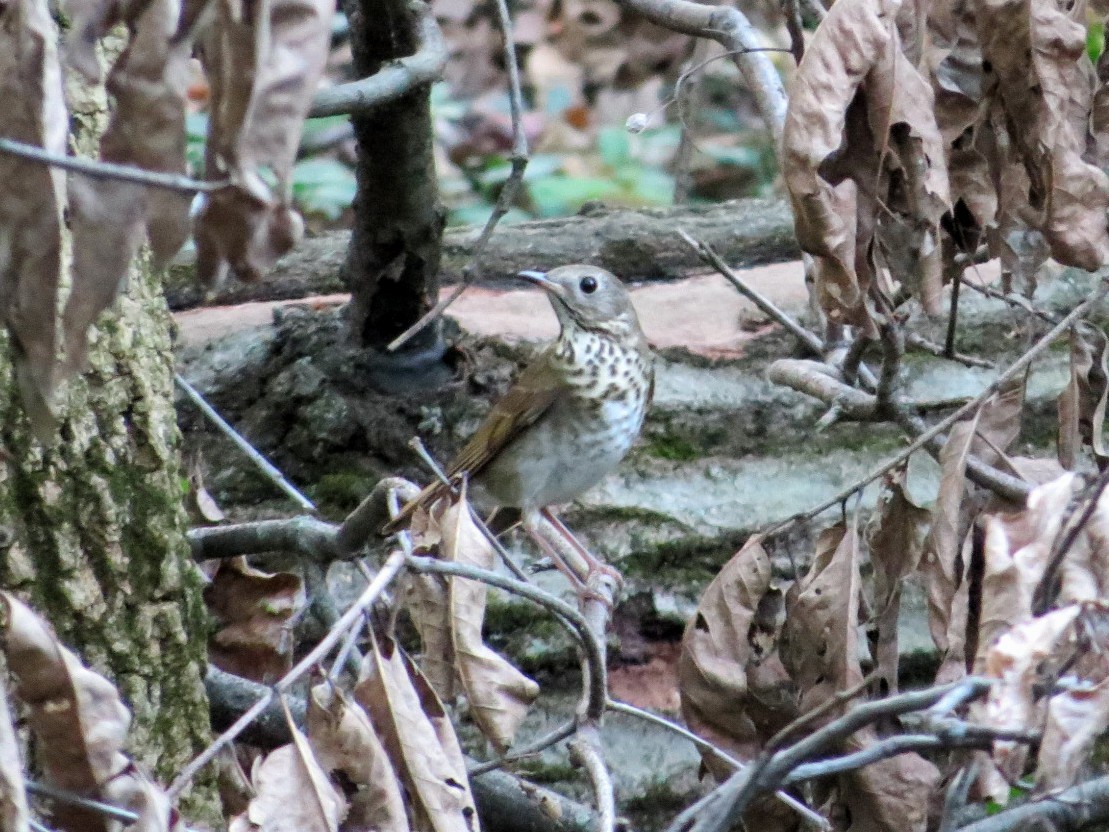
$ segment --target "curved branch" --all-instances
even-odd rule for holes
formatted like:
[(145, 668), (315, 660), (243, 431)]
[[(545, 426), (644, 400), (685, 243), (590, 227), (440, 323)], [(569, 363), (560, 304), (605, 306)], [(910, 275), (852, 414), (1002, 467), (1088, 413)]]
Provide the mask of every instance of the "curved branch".
[(429, 6), (423, 3), (412, 3), (419, 17), (417, 32), (417, 49), (412, 55), (398, 60), (383, 68), (369, 77), (320, 90), (315, 96), (308, 117), (313, 118), (345, 114), (365, 114), (406, 95), (419, 87), (439, 80), (448, 60), (447, 44)]

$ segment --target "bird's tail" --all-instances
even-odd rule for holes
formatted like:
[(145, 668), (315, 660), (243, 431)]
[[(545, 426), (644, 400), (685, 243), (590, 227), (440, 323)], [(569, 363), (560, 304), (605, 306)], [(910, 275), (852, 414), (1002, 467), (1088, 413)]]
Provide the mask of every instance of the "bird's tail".
[(417, 495), (402, 507), (397, 516), (388, 521), (382, 529), (380, 534), (385, 535), (394, 534), (409, 524), (413, 515), (419, 508), (430, 505), (448, 492), (448, 486), (439, 480), (427, 486)]

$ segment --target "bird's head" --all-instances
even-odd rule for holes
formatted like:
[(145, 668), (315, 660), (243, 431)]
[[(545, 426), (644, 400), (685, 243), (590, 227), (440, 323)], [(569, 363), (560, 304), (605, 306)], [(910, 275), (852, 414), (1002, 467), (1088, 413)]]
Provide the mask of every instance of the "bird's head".
[(525, 271), (519, 273), (520, 277), (542, 288), (547, 292), (564, 333), (573, 328), (606, 334), (616, 337), (629, 337), (639, 332), (639, 323), (628, 292), (619, 278), (604, 269), (589, 265), (569, 265), (555, 268), (549, 272)]

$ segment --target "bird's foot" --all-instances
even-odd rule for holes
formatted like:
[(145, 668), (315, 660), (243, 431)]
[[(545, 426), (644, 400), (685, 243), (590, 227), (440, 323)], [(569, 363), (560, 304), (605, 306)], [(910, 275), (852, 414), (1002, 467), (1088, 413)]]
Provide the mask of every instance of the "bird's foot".
[(610, 612), (623, 587), (624, 579), (618, 570), (594, 556), (550, 510), (545, 508), (539, 512), (539, 517), (525, 517), (524, 524), (527, 531), (557, 567), (567, 576), (574, 588), (580, 602), (591, 600), (601, 601)]

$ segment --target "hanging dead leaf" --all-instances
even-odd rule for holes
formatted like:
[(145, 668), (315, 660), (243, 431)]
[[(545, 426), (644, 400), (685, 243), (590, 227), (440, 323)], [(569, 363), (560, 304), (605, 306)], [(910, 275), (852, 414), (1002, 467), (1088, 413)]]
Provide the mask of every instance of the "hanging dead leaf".
[(966, 488), (966, 462), (971, 450), (981, 413), (981, 408), (969, 420), (957, 423), (950, 432), (941, 454), (941, 481), (939, 493), (932, 514), (932, 525), (926, 539), (920, 569), (925, 579), (928, 603), (930, 633), (937, 648), (954, 669), (962, 663), (965, 669), (966, 586), (964, 579), (967, 563), (961, 556), (970, 520), (964, 513)]
[(349, 700), (341, 689), (325, 681), (313, 686), (308, 702), (307, 717), (307, 733), (321, 767), (328, 772), (341, 771), (355, 790), (350, 796), (349, 811), (343, 825), (344, 832), (405, 832), (409, 829), (401, 787), (383, 746), (366, 714), (358, 704)]
[(317, 760), (307, 739), (289, 717), (288, 722), (293, 741), (256, 760), (251, 777), (256, 793), (245, 814), (234, 818), (230, 825), (231, 832), (336, 832), (347, 811), (346, 800), (331, 782)]
[[(854, 687), (862, 681), (859, 629), (859, 609), (861, 601), (860, 548), (856, 520), (839, 523), (821, 533), (817, 541), (816, 554), (807, 574), (790, 588), (786, 596), (786, 617), (781, 654), (786, 668), (800, 692), (802, 712), (809, 711), (834, 697), (837, 692)], [(833, 708), (828, 714), (829, 720), (839, 714)]]
[(1071, 679), (1067, 689), (1051, 697), (1048, 704), (1046, 721), (1037, 759), (1036, 776), (1036, 791), (1042, 794), (1070, 787), (1076, 783), (1082, 768), (1088, 761), (1095, 741), (1109, 728), (1109, 677), (1095, 684)]
[[(1019, 623), (1000, 636), (988, 650), (985, 661), (985, 674), (998, 680), (991, 688), (980, 718), (991, 727), (1015, 730), (1035, 730), (1041, 723), (1042, 700), (1037, 699), (1034, 687), (1041, 678), (1042, 664), (1050, 657), (1059, 657), (1064, 647), (1075, 639), (1073, 625), (1081, 609), (1078, 605), (1071, 605)], [(1009, 790), (1006, 784), (1014, 782), (1022, 773), (1027, 754), (1026, 746), (1010, 741), (995, 741), (993, 759), (1005, 781), (989, 783), (991, 797), (1000, 803), (1007, 803)]]
[[(82, 665), (77, 657), (60, 643), (44, 621), (10, 593), (0, 593), (0, 634), (7, 665), (16, 682), (15, 693), (28, 710), (28, 722), (35, 737), (39, 761), (48, 782), (78, 794), (109, 802), (119, 800), (139, 810), (147, 830), (168, 830), (169, 806), (163, 794), (148, 781), (122, 752), (130, 722), (130, 714), (112, 683)], [(108, 830), (113, 823), (100, 813), (61, 803), (54, 808), (53, 824), (61, 830)]]
[(7, 832), (27, 832), (29, 828), (29, 816), (19, 743), (13, 723), (7, 697), (6, 685), (0, 685), (0, 828)]
[(1026, 508), (1021, 512), (987, 515), (984, 519), (984, 570), (982, 578), (978, 636), (978, 653), (975, 663), (975, 672), (983, 672), (990, 647), (999, 636), (1032, 616), (1032, 598), (1050, 558), (1053, 543), (1059, 531), (1068, 504), (1074, 492), (1074, 475), (1067, 474), (1052, 482), (1035, 488), (1029, 495)]
[[(689, 729), (741, 759), (752, 759), (761, 748), (761, 738), (754, 722), (745, 707), (748, 697), (748, 666), (759, 659), (750, 642), (751, 630), (761, 601), (771, 585), (771, 563), (762, 545), (762, 536), (751, 537), (720, 571), (702, 594), (697, 610), (685, 627), (678, 665), (678, 679), (682, 716)], [(726, 778), (733, 770), (710, 752), (701, 751), (705, 765), (719, 781)]]
[(1060, 463), (1069, 470), (1075, 469), (1080, 448), (1084, 443), (1090, 446), (1099, 467), (1103, 468), (1109, 461), (1104, 448), (1103, 435), (1107, 396), (1109, 392), (1109, 375), (1106, 362), (1107, 339), (1103, 331), (1085, 323), (1079, 323), (1070, 331), (1070, 380), (1058, 399), (1059, 424), (1058, 453)]
[(1041, 228), (1056, 261), (1093, 271), (1109, 259), (1109, 233), (1105, 216), (1109, 205), (1109, 176), (1085, 160), (1087, 121), (1093, 102), (1093, 71), (1085, 51), (1086, 31), (1083, 6), (1064, 7), (1049, 0), (979, 0), (975, 11), (984, 61), (988, 61), (1008, 123), (1019, 126), (1010, 136), (1031, 181), (1025, 198), (1033, 210), (1042, 212)]
[(903, 580), (916, 569), (922, 553), (924, 540), (930, 518), (930, 512), (913, 504), (906, 494), (907, 462), (886, 476), (882, 495), (877, 508), (877, 520), (867, 536), (871, 560), (874, 566), (874, 593), (875, 623), (877, 630), (876, 671), (885, 682), (886, 688), (891, 694), (897, 692), (899, 656), (897, 630), (900, 611), (901, 591)]
[[(449, 582), (449, 604), (452, 640), (457, 672), (468, 699), (471, 715), (485, 736), (501, 753), (511, 745), (516, 731), (539, 692), (537, 684), (484, 644), (481, 636), (488, 588), (482, 582), (452, 576)], [(464, 485), (461, 496), (444, 510), (441, 520), (442, 542), (442, 557), (447, 560), (491, 570), (495, 560), (495, 552), (483, 533), (475, 525)]]
[(1076, 539), (1060, 568), (1060, 587), (1058, 601), (1060, 605), (1071, 603), (1095, 601), (1109, 596), (1109, 489), (1100, 496), (1083, 534)]
[(918, 294), (929, 313), (938, 312), (942, 273), (940, 264), (939, 221), (949, 202), (944, 146), (933, 114), (931, 86), (902, 54), (895, 24), (898, 4), (887, 0), (850, 0), (835, 4), (810, 41), (793, 82), (783, 131), (782, 170), (793, 205), (797, 236), (802, 248), (816, 258), (816, 291), (822, 308), (832, 321), (859, 326), (873, 335), (876, 331), (865, 301), (875, 274), (871, 243), (877, 241), (896, 277)]
[(197, 523), (219, 523), (224, 520), (225, 516), (218, 504), (205, 487), (203, 472), (199, 459), (195, 459), (190, 466), (188, 479), (189, 487), (189, 499), (187, 503), (187, 508), (190, 515), (190, 519)]
[(364, 658), (361, 677), (354, 691), (355, 700), (367, 711), (392, 762), (407, 790), (414, 816), (412, 825), (416, 828), (429, 828), (437, 832), (473, 832), (476, 819), (464, 776), (460, 776), (445, 753), (434, 727), (421, 706), (421, 700), (401, 657), (400, 649), (390, 640), (374, 637), (371, 651)]
[[(27, 412), (39, 437), (47, 441), (53, 438), (55, 423), (51, 410), (55, 379), (56, 335), (56, 299), (62, 266), (63, 211), (65, 203), (65, 175), (58, 169), (0, 153), (0, 179), (5, 185), (0, 206), (0, 316), (12, 336), (17, 376)], [(40, 147), (55, 155), (65, 155), (68, 119), (63, 98), (61, 71), (56, 48), (58, 31), (46, 0), (16, 0), (0, 6), (0, 99), (8, 103), (0, 110), (0, 136)]]
[(450, 609), (447, 580), (440, 575), (422, 574), (410, 576), (407, 586), (407, 609), (420, 636), (422, 651), (420, 657), (422, 669), (439, 696), (445, 701), (453, 703), (457, 695), (457, 673), (450, 621)]
[(291, 668), (293, 647), (293, 627), (307, 604), (302, 578), (291, 573), (268, 573), (252, 568), (243, 557), (223, 561), (211, 582), (204, 590), (205, 603), (220, 628), (209, 638), (209, 659), (216, 666), (225, 671), (262, 683), (271, 683), (282, 676)]
[[(273, 0), (245, 9), (226, 2), (217, 3), (218, 21), (207, 29), (201, 52), (210, 80), (212, 117), (205, 164), (209, 179), (229, 178), (231, 184), (207, 195), (195, 221), (198, 279), (212, 287), (223, 280), (228, 268), (243, 280), (255, 280), (301, 237), (304, 223), (291, 207), (291, 175), (303, 123), (326, 62), (334, 0)], [(263, 170), (268, 170), (277, 182), (273, 190), (262, 179)]]

